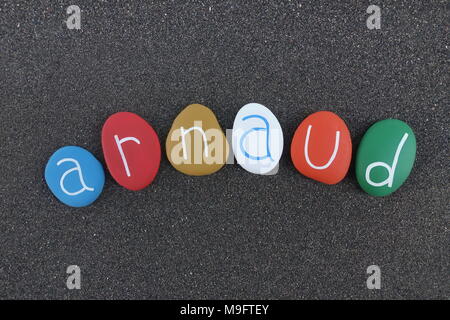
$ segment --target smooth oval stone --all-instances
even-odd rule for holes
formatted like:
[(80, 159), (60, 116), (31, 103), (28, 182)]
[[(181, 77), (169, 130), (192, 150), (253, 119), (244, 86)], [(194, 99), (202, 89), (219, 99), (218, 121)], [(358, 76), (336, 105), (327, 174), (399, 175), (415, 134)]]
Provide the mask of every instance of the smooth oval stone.
[(166, 152), (169, 160), (173, 167), (184, 174), (198, 176), (211, 174), (221, 169), (226, 162), (228, 157), (229, 149), (228, 142), (216, 117), (210, 109), (200, 104), (191, 104), (181, 111), (175, 119), (169, 132), (166, 141)]
[(265, 175), (270, 174), (277, 167), (283, 151), (283, 134), (282, 129), (278, 120), (272, 112), (266, 107), (257, 103), (249, 103), (242, 107), (238, 112), (235, 118), (233, 126), (232, 145), (234, 155), (238, 163), (246, 170), (252, 173)]
[(415, 160), (416, 150), (416, 141), (415, 136), (412, 130), (405, 122), (395, 119), (386, 119), (376, 123), (369, 128), (361, 140), (356, 157), (356, 176), (361, 188), (369, 194), (375, 196), (386, 196), (397, 190), (405, 181), (411, 172)]
[(128, 112), (120, 112), (110, 116), (105, 123), (102, 130), (102, 146), (105, 159), (109, 171), (117, 183), (127, 189), (135, 191), (143, 189), (152, 183), (159, 169), (161, 158), (161, 146), (157, 135), (153, 128), (146, 121), (136, 114)]
[(326, 111), (321, 111), (309, 115), (306, 119), (301, 122), (294, 135), (291, 146), (291, 157), (294, 165), (297, 170), (304, 175), (314, 180), (327, 184), (335, 184), (341, 181), (346, 175), (350, 165), (352, 154), (352, 143), (350, 133), (345, 123), (339, 116), (332, 112)]
[(63, 203), (69, 206), (76, 207), (83, 207), (92, 204), (100, 195), (103, 189), (105, 179), (103, 167), (99, 161), (88, 151), (80, 147), (74, 146), (66, 146), (56, 151), (50, 158), (45, 169), (45, 179), (48, 186), (52, 193)]

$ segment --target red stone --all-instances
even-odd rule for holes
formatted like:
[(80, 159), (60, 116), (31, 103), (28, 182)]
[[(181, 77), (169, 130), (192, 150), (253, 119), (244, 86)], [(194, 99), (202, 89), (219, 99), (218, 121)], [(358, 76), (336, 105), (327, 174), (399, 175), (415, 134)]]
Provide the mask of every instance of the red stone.
[[(291, 146), (291, 158), (297, 170), (304, 175), (312, 179), (328, 184), (335, 184), (339, 182), (344, 178), (348, 171), (351, 160), (352, 152), (352, 145), (350, 133), (344, 121), (334, 113), (326, 111), (321, 111), (310, 115), (305, 120), (301, 122), (294, 135)], [(339, 132), (339, 143), (336, 148), (337, 132)], [(307, 151), (305, 149), (305, 143), (307, 142)]]
[(143, 119), (134, 113), (126, 112), (119, 112), (109, 117), (105, 123), (102, 130), (102, 146), (105, 159), (109, 171), (118, 184), (129, 190), (140, 190), (148, 186), (154, 179), (159, 169), (161, 158), (161, 149), (159, 140), (157, 135), (153, 128)]

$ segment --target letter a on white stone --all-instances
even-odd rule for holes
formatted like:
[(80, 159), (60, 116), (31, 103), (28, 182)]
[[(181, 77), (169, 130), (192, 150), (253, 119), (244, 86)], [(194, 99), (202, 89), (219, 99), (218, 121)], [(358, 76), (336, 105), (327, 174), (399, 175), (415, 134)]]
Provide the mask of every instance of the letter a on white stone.
[[(394, 175), (400, 153), (408, 137), (408, 133), (405, 133), (402, 138), (397, 148), (392, 165), (393, 166), (389, 166), (386, 162), (374, 162), (369, 165), (366, 169), (365, 177), (367, 182), (371, 185), (377, 187), (383, 186), (387, 184), (390, 189), (392, 187)], [(370, 173), (372, 169), (380, 166), (386, 168), (388, 172), (388, 177), (384, 181), (377, 183), (372, 181), (370, 177)]]
[(325, 165), (321, 166), (317, 166), (313, 164), (312, 163), (309, 158), (308, 149), (309, 140), (310, 136), (310, 132), (312, 128), (312, 125), (308, 125), (307, 133), (304, 148), (304, 155), (307, 162), (312, 168), (319, 170), (323, 170), (329, 167), (335, 159), (339, 148), (340, 136), (340, 131), (336, 131), (335, 144), (334, 149), (332, 155), (329, 160)]
[[(85, 191), (94, 191), (94, 188), (91, 188), (86, 185), (83, 177), (80, 165), (78, 161), (72, 158), (65, 158), (58, 161), (57, 166), (61, 165), (63, 163), (67, 162), (71, 162), (75, 164), (75, 167), (68, 170), (63, 174), (60, 180), (60, 186), (63, 192), (70, 196), (75, 196), (84, 192)], [(75, 192), (70, 192), (66, 189), (64, 185), (64, 181), (68, 174), (73, 173), (71, 172), (78, 171), (79, 178), (81, 183), (82, 187), (79, 191)]]
[(127, 160), (125, 156), (123, 151), (122, 144), (129, 141), (132, 141), (138, 144), (142, 143), (136, 138), (134, 137), (128, 137), (121, 139), (119, 139), (118, 135), (114, 135), (115, 140), (124, 165), (127, 176), (128, 177), (132, 176), (131, 175), (128, 165)]
[(180, 127), (182, 142), (183, 157), (186, 161), (188, 159), (187, 156), (186, 146), (185, 137), (188, 133), (194, 130), (195, 130), (199, 131), (202, 135), (204, 144), (204, 153), (205, 157), (208, 157), (208, 149), (207, 138), (205, 133), (201, 127), (194, 126), (186, 130), (185, 131), (184, 127)]

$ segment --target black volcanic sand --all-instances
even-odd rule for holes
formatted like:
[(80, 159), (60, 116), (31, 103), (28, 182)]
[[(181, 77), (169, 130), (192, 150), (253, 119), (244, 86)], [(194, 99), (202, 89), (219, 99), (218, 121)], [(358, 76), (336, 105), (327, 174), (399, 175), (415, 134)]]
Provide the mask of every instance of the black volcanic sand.
[[(445, 22), (448, 17), (447, 1), (382, 1), (382, 30), (367, 30), (367, 3), (347, 5), (339, 1), (204, 1), (144, 1), (79, 4), (82, 9), (82, 30), (68, 30), (65, 24), (67, 2), (51, 1), (30, 2), (10, 1), (0, 4), (1, 185), (0, 192), (0, 298), (251, 298), (297, 299), (312, 298), (449, 298), (449, 182), (448, 41)], [(75, 210), (56, 201), (42, 178), (45, 165), (52, 153), (66, 144), (85, 147), (104, 163), (100, 137), (103, 122), (116, 111), (136, 112), (152, 124), (163, 144), (174, 117), (189, 103), (200, 103), (212, 108), (224, 128), (231, 128), (238, 109), (248, 102), (258, 102), (270, 108), (279, 119), (285, 134), (285, 149), (277, 176), (254, 176), (237, 165), (228, 165), (212, 176), (188, 177), (173, 169), (164, 155), (155, 183), (141, 192), (130, 192), (116, 184), (108, 173), (104, 192), (93, 206)], [(288, 149), (295, 129), (304, 117), (318, 110), (331, 110), (343, 118), (350, 128), (355, 153), (362, 135), (373, 122), (392, 117), (405, 121), (415, 130), (418, 146), (417, 159), (410, 178), (397, 192), (386, 198), (373, 198), (358, 188), (353, 165), (345, 181), (331, 187), (300, 176), (291, 163)], [(70, 291), (65, 287), (67, 265), (80, 265), (82, 273), (82, 289)], [(382, 290), (366, 289), (366, 268), (374, 263), (382, 270)]]

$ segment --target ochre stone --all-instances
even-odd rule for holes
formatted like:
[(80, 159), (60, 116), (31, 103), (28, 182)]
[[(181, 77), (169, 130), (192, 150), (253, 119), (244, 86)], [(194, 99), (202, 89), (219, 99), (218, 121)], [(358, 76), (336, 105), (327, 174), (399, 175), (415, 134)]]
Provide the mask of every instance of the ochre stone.
[(167, 157), (173, 167), (184, 174), (198, 176), (211, 174), (221, 169), (227, 160), (229, 151), (229, 145), (221, 127), (215, 115), (209, 108), (199, 104), (192, 104), (183, 109), (175, 119), (169, 132), (166, 141), (166, 151)]

